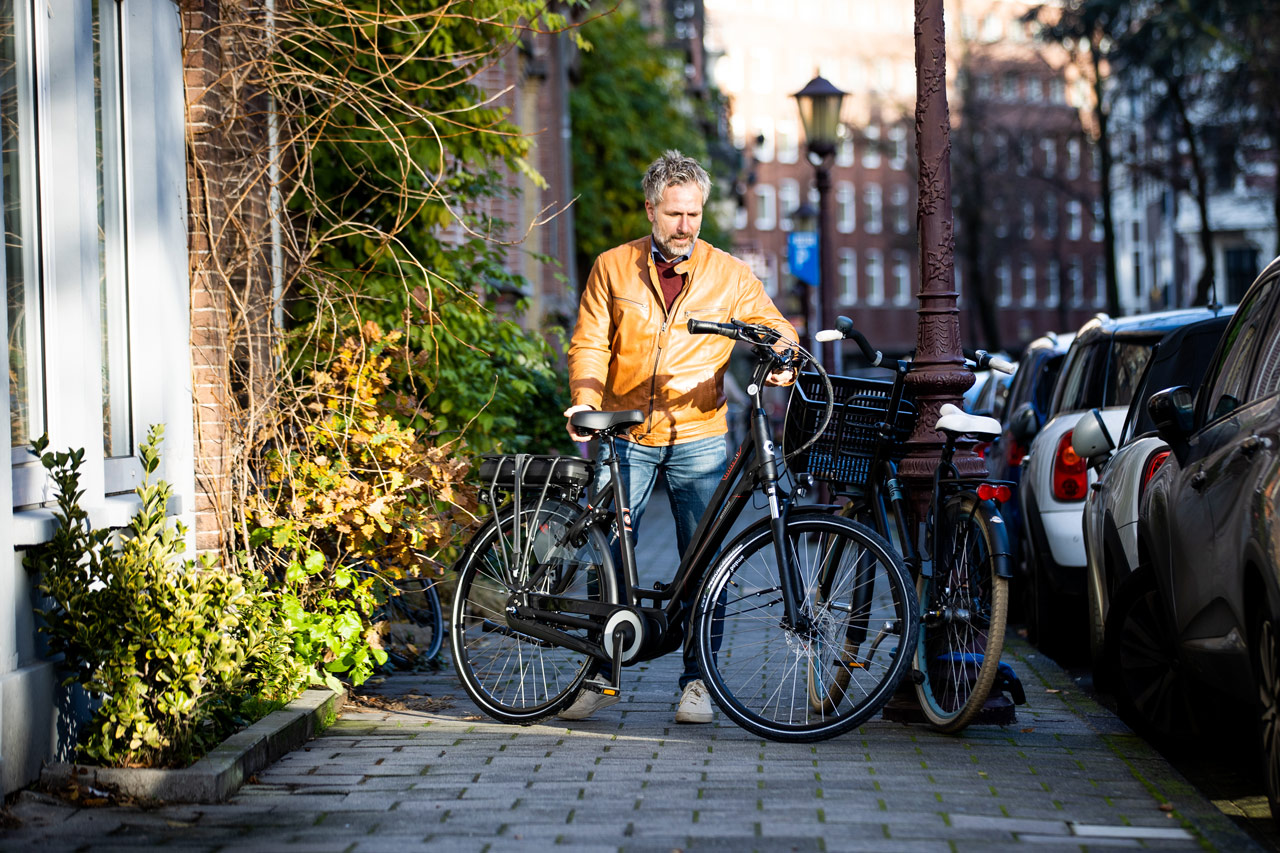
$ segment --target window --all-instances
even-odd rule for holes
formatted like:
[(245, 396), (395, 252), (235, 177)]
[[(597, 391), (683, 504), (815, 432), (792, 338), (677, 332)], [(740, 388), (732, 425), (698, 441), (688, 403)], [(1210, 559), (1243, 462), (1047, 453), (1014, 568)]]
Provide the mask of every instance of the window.
[(995, 170), (1002, 173), (1009, 171), (1009, 141), (1007, 135), (1002, 132), (997, 132), (994, 137), (995, 159)]
[(1022, 297), (1021, 302), (1024, 307), (1031, 307), (1036, 305), (1036, 269), (1034, 261), (1029, 257), (1025, 257), (1021, 265), (1022, 288)]
[(1043, 162), (1043, 175), (1047, 178), (1053, 178), (1057, 168), (1057, 147), (1056, 140), (1051, 138), (1041, 139), (1040, 144)]
[(1032, 77), (1028, 77), (1025, 82), (1027, 93), (1027, 100), (1032, 103), (1041, 103), (1045, 100), (1044, 83), (1040, 78)]
[(1083, 232), (1083, 215), (1081, 202), (1075, 199), (1067, 200), (1066, 206), (1067, 222), (1067, 230), (1066, 235), (1069, 240), (1077, 240), (1081, 239)]
[(765, 163), (770, 162), (774, 159), (774, 129), (772, 119), (765, 117), (756, 119), (752, 136), (753, 156), (756, 161)]
[(997, 306), (1006, 307), (1013, 304), (1012, 277), (1011, 265), (1009, 259), (1005, 258), (998, 263), (996, 272), (997, 284)]
[(1268, 309), (1276, 279), (1272, 278), (1265, 281), (1250, 293), (1248, 298), (1241, 303), (1223, 336), (1217, 363), (1209, 365), (1204, 385), (1211, 390), (1203, 401), (1196, 401), (1202, 423), (1225, 416), (1249, 400), (1249, 380), (1254, 366), (1260, 359), (1259, 345), (1265, 336)]
[(893, 277), (894, 289), (893, 301), (895, 305), (902, 306), (908, 305), (912, 301), (910, 265), (910, 254), (904, 250), (895, 250), (893, 254)]
[(746, 123), (745, 118), (741, 115), (735, 115), (730, 120), (730, 129), (732, 140), (734, 147), (740, 150), (745, 150), (747, 146), (746, 129)]
[(1030, 174), (1032, 169), (1033, 146), (1031, 139), (1024, 137), (1018, 140), (1016, 171), (1019, 176), (1026, 176)]
[(895, 170), (904, 170), (907, 160), (907, 129), (901, 125), (895, 125), (889, 129), (889, 133), (890, 167)]
[(1078, 309), (1084, 305), (1083, 280), (1083, 272), (1079, 256), (1073, 256), (1069, 259), (1068, 272), (1070, 299), (1070, 306)]
[(842, 127), (841, 132), (842, 134), (837, 144), (835, 164), (840, 167), (849, 167), (854, 165), (855, 161), (854, 142), (852, 134)]
[(1104, 222), (1104, 214), (1102, 200), (1094, 200), (1092, 204), (1092, 224), (1090, 234), (1090, 239), (1095, 242), (1099, 242), (1103, 240)]
[(790, 231), (794, 228), (793, 215), (800, 206), (800, 191), (798, 182), (791, 178), (783, 178), (779, 185), (778, 197), (780, 224), (782, 230)]
[(1003, 239), (1007, 237), (1009, 232), (1008, 223), (1008, 219), (1005, 208), (1005, 200), (1001, 197), (997, 197), (991, 201), (991, 214), (993, 221), (993, 233), (997, 239)]
[(1022, 214), (1021, 237), (1025, 240), (1029, 240), (1035, 237), (1035, 206), (1033, 201), (1029, 198), (1022, 201)]
[(978, 99), (983, 100), (990, 100), (993, 96), (993, 82), (990, 74), (979, 74), (975, 75), (975, 86)]
[(31, 457), (26, 445), (45, 431), (42, 298), (39, 264), (39, 220), (36, 166), (35, 94), (30, 51), (30, 24), (24, 3), (11, 3), (0, 7), (0, 15), (9, 20), (0, 21), (0, 131), (2, 135), (3, 196), (6, 239), (4, 256), (7, 290), (11, 440), (13, 460), (18, 463)]
[(899, 185), (893, 188), (892, 201), (892, 211), (894, 231), (899, 234), (908, 234), (910, 230), (910, 191), (905, 185)]
[(837, 184), (836, 193), (837, 221), (837, 229), (842, 233), (852, 233), (856, 227), (856, 196), (855, 189), (852, 183), (846, 181), (842, 181)]
[(799, 145), (797, 123), (793, 120), (786, 120), (778, 123), (777, 130), (777, 160), (781, 163), (797, 163), (799, 152)]
[(1045, 271), (1045, 308), (1055, 308), (1060, 304), (1061, 282), (1060, 262), (1056, 259), (1051, 259), (1046, 262)]
[(1054, 78), (1049, 81), (1050, 103), (1062, 105), (1066, 102), (1064, 81), (1060, 78)]
[(884, 278), (883, 253), (878, 249), (869, 249), (865, 251), (866, 259), (866, 283), (867, 305), (882, 305), (884, 300)]
[(1001, 75), (1000, 84), (1001, 90), (1000, 94), (1002, 100), (1012, 102), (1018, 100), (1018, 79), (1016, 75), (1012, 73), (1005, 73)]
[(858, 301), (857, 284), (857, 262), (855, 250), (848, 248), (840, 248), (838, 252), (839, 302), (844, 305), (856, 305)]
[(868, 125), (863, 132), (865, 141), (863, 150), (862, 161), (863, 168), (876, 169), (880, 167), (881, 163), (880, 138), (880, 129), (878, 125)]
[(1067, 139), (1066, 145), (1067, 159), (1065, 177), (1070, 180), (1074, 180), (1079, 177), (1081, 169), (1081, 144), (1078, 138)]
[(754, 225), (757, 230), (764, 231), (774, 230), (776, 224), (777, 217), (776, 210), (776, 197), (774, 187), (767, 184), (759, 184), (754, 188), (755, 202), (755, 216)]
[(1089, 150), (1089, 169), (1090, 179), (1095, 182), (1101, 180), (1100, 159), (1096, 146), (1090, 143)]
[(1095, 295), (1093, 304), (1096, 309), (1104, 309), (1107, 303), (1107, 292), (1106, 264), (1104, 258), (1099, 257), (1095, 259)]
[(869, 234), (879, 234), (882, 230), (882, 196), (880, 184), (869, 183), (864, 190), (865, 211), (864, 216), (864, 231)]
[(736, 206), (734, 213), (734, 229), (740, 231), (749, 228), (749, 213), (745, 201)]
[(1056, 237), (1058, 222), (1058, 205), (1056, 194), (1048, 191), (1044, 196), (1044, 218), (1043, 235), (1047, 240)]

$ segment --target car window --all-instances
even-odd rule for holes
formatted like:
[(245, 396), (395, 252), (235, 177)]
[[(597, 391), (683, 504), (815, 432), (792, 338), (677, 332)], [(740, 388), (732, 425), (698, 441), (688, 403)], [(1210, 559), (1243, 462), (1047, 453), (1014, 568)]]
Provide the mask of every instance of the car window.
[(1151, 394), (1169, 387), (1183, 385), (1196, 388), (1200, 383), (1229, 319), (1223, 316), (1183, 327), (1170, 333), (1153, 349), (1130, 408), (1120, 443), (1125, 443), (1135, 436), (1156, 431), (1147, 408), (1146, 401)]
[(1040, 369), (1039, 380), (1033, 389), (1034, 396), (1033, 403), (1038, 412), (1047, 412), (1052, 399), (1056, 383), (1066, 355), (1058, 354), (1043, 360)]
[[(1101, 405), (1105, 407), (1128, 406), (1138, 387), (1143, 371), (1152, 352), (1153, 342), (1147, 341), (1130, 341), (1117, 339), (1113, 342), (1108, 367), (1109, 373)], [(1100, 404), (1092, 403), (1088, 407)]]
[(1064, 372), (1059, 384), (1060, 392), (1055, 398), (1053, 414), (1090, 408), (1100, 403), (1091, 401), (1101, 399), (1104, 388), (1104, 370), (1108, 352), (1109, 338), (1102, 338), (1089, 342), (1075, 344), (1063, 368)]
[(1269, 350), (1274, 348), (1274, 341), (1267, 341), (1261, 333), (1265, 332), (1269, 318), (1266, 313), (1275, 279), (1266, 280), (1250, 290), (1242, 302), (1225, 334), (1215, 362), (1208, 371), (1206, 383), (1207, 395), (1197, 404), (1206, 422), (1215, 420), (1230, 413), (1248, 399), (1250, 375), (1259, 355), (1257, 351), (1260, 341), (1265, 341)]
[(1263, 336), (1262, 350), (1258, 359), (1258, 369), (1250, 393), (1250, 399), (1255, 400), (1268, 397), (1280, 391), (1280, 310), (1277, 310), (1277, 303), (1272, 299), (1269, 322), (1269, 329)]

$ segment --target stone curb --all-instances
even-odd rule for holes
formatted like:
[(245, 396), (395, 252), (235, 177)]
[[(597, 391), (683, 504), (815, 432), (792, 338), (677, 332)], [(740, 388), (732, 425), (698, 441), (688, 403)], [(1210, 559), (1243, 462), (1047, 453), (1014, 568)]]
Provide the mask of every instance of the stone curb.
[(252, 775), (312, 738), (331, 724), (345, 701), (346, 693), (326, 689), (309, 689), (284, 708), (274, 712), (229, 738), (190, 767), (180, 769), (108, 768), (62, 763), (49, 764), (41, 772), (40, 783), (47, 790), (65, 788), (74, 777), (77, 782), (142, 799), (179, 803), (213, 803), (226, 801)]

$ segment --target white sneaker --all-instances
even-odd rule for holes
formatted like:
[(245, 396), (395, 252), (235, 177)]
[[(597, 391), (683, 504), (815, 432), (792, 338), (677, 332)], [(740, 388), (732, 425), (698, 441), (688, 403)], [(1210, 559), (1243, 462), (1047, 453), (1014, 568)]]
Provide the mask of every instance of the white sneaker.
[(675, 716), (675, 722), (687, 724), (704, 724), (713, 722), (713, 715), (712, 706), (707, 688), (701, 679), (694, 679), (683, 690)]
[(592, 717), (595, 712), (620, 701), (620, 693), (612, 688), (610, 682), (598, 676), (594, 676), (586, 680), (609, 692), (599, 692), (585, 686), (581, 688), (572, 704), (557, 713), (557, 717), (567, 720), (583, 720)]

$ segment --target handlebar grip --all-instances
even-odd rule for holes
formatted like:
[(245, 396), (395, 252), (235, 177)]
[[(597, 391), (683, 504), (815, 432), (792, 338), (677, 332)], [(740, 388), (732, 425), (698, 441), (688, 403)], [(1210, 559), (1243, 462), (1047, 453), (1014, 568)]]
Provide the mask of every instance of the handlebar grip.
[(837, 318), (836, 330), (846, 338), (854, 340), (871, 366), (879, 366), (883, 360), (883, 352), (873, 349), (863, 334), (855, 328), (851, 319), (842, 315)]
[(729, 324), (706, 321), (690, 318), (687, 323), (687, 328), (690, 334), (716, 334), (734, 338), (738, 338), (738, 330), (736, 326)]
[(983, 350), (977, 350), (974, 355), (974, 360), (978, 369), (989, 369), (1008, 374), (1014, 374), (1017, 365), (999, 356), (990, 354)]

